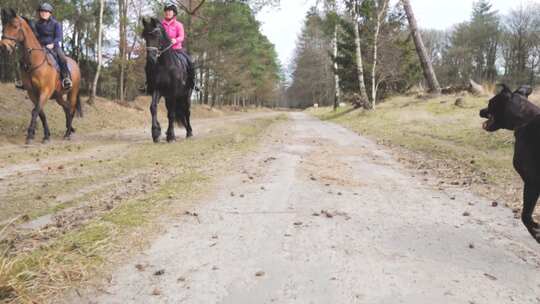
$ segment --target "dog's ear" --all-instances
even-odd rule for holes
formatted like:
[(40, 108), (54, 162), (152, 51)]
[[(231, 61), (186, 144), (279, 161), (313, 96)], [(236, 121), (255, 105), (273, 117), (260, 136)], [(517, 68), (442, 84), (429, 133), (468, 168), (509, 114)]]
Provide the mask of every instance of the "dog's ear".
[(527, 98), (532, 94), (533, 90), (531, 86), (527, 85), (523, 85), (513, 93), (518, 94), (522, 96)]
[(498, 88), (499, 87), (501, 88), (498, 94), (502, 94), (511, 96), (513, 94), (511, 89), (505, 84), (498, 84)]
[(142, 16), (141, 21), (144, 27), (146, 27), (148, 25), (149, 21), (148, 17), (143, 17)]

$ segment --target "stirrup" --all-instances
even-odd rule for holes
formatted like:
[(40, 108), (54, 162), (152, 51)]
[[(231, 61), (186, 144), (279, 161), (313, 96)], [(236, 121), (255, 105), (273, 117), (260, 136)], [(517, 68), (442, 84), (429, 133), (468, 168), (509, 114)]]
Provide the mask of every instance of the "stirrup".
[(72, 82), (70, 78), (64, 78), (62, 81), (62, 87), (65, 89), (71, 89), (72, 85)]

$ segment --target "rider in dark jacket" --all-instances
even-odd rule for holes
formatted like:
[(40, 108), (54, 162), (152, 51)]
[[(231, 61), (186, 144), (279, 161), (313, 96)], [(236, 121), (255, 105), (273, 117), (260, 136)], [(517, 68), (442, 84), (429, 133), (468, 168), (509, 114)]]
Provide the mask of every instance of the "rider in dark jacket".
[(42, 46), (44, 46), (56, 55), (61, 71), (62, 85), (64, 89), (70, 89), (72, 85), (69, 70), (67, 64), (67, 58), (62, 49), (60, 44), (63, 38), (62, 25), (52, 16), (53, 12), (53, 6), (47, 3), (43, 3), (38, 9), (40, 18), (36, 23), (37, 37)]

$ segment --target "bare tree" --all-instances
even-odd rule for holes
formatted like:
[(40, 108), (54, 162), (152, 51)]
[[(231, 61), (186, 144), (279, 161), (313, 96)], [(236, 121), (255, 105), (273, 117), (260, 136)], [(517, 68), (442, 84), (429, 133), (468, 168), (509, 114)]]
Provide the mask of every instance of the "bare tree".
[(427, 81), (430, 92), (440, 94), (441, 89), (432, 65), (428, 57), (427, 52), (425, 47), (419, 30), (417, 24), (412, 7), (409, 0), (401, 0), (402, 4), (407, 16), (411, 33), (413, 37), (416, 48), (426, 81)]
[(102, 31), (103, 24), (104, 4), (105, 0), (100, 0), (100, 8), (98, 24), (98, 30), (97, 53), (98, 51), (97, 58), (98, 62), (97, 63), (97, 70), (93, 81), (92, 90), (90, 97), (88, 101), (89, 105), (94, 103), (97, 91), (97, 87), (100, 75), (102, 64), (102, 35), (103, 29)]
[(119, 90), (119, 99), (122, 103), (125, 99), (125, 76), (127, 61), (127, 38), (128, 8), (128, 4), (127, 0), (118, 0), (119, 10), (119, 31), (120, 37), (119, 44), (120, 66), (120, 76), (119, 83), (120, 81)]
[(339, 105), (341, 96), (340, 83), (340, 79), (339, 75), (337, 71), (338, 69), (338, 65), (337, 60), (334, 59), (337, 58), (338, 52), (338, 27), (337, 22), (334, 26), (334, 35), (332, 44), (333, 44), (334, 67), (334, 85), (335, 89), (334, 104), (334, 109), (337, 109), (338, 105)]
[(326, 13), (326, 19), (331, 27), (332, 39), (331, 43), (332, 45), (333, 67), (334, 81), (334, 111), (338, 108), (341, 98), (340, 81), (340, 77), (338, 71), (338, 64), (337, 60), (338, 54), (338, 32), (339, 28), (338, 17), (338, 6), (336, 0), (325, 0), (324, 5)]
[(373, 40), (373, 52), (372, 75), (372, 91), (371, 108), (374, 109), (376, 108), (377, 94), (378, 87), (378, 83), (376, 75), (377, 75), (378, 49), (378, 40), (380, 32), (381, 24), (385, 17), (387, 11), (389, 0), (380, 0), (375, 2), (376, 4), (376, 14), (377, 16), (375, 28)]
[[(359, 27), (359, 12), (358, 14), (359, 7), (363, 0), (353, 0), (353, 4), (351, 7), (351, 15), (352, 19), (355, 38), (355, 42), (356, 58), (358, 79), (360, 91), (360, 95), (364, 102), (369, 101), (366, 88), (365, 83), (363, 62), (362, 55), (362, 47), (360, 34)], [(357, 2), (360, 1), (360, 3)]]

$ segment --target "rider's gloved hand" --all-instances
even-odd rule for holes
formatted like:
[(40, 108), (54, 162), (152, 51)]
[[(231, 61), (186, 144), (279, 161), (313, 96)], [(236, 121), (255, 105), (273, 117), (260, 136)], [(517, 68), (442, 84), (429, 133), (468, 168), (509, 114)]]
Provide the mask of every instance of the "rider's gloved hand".
[(46, 45), (47, 48), (52, 50), (54, 48), (54, 44), (50, 44)]
[(171, 39), (172, 44), (176, 44), (177, 40), (173, 38), (172, 41)]

